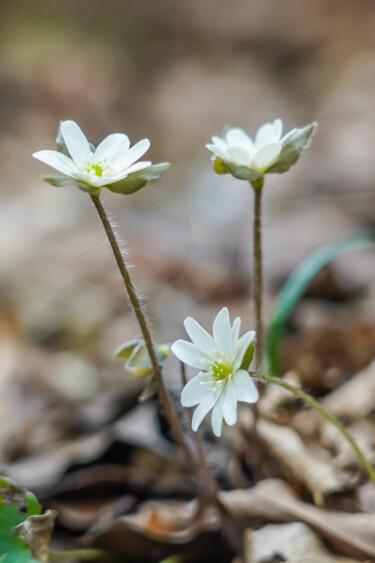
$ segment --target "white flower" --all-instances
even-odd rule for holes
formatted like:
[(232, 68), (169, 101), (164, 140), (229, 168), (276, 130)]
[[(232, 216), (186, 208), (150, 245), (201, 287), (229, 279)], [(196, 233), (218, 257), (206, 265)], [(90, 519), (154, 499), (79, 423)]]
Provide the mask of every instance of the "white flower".
[[(192, 428), (196, 431), (206, 415), (212, 408), (212, 427), (215, 435), (220, 437), (221, 433), (223, 418), (228, 425), (236, 424), (237, 417), (237, 401), (253, 403), (258, 400), (258, 391), (250, 376), (243, 365), (245, 355), (254, 339), (255, 331), (249, 331), (239, 338), (241, 320), (237, 317), (231, 327), (228, 308), (223, 308), (217, 315), (213, 324), (213, 337), (189, 316), (184, 323), (187, 332), (192, 341), (177, 340), (172, 346), (173, 353), (184, 363), (200, 370), (199, 374), (192, 378), (186, 385), (182, 391), (181, 402), (183, 406), (190, 407), (198, 405), (193, 415)], [(246, 362), (248, 369), (251, 359)]]
[[(273, 123), (266, 123), (258, 129), (254, 140), (244, 131), (240, 128), (231, 128), (225, 134), (224, 139), (213, 135), (211, 144), (206, 144), (207, 148), (228, 167), (227, 172), (231, 172), (234, 176), (251, 181), (261, 177), (267, 172), (285, 172), (297, 160), (302, 149), (306, 147), (311, 136), (317, 124), (313, 123), (302, 128), (295, 128), (282, 137), (283, 124), (281, 119), (275, 119)], [(254, 173), (250, 175), (243, 167)], [(224, 168), (220, 173), (226, 173)]]
[(60, 128), (61, 139), (65, 153), (52, 150), (42, 150), (32, 154), (35, 158), (54, 168), (69, 178), (95, 188), (100, 188), (123, 180), (130, 174), (141, 170), (152, 165), (149, 161), (136, 162), (150, 147), (149, 139), (143, 139), (130, 148), (129, 138), (124, 134), (117, 133), (109, 135), (100, 143), (96, 149), (89, 143), (79, 126), (73, 121), (68, 120), (61, 123)]

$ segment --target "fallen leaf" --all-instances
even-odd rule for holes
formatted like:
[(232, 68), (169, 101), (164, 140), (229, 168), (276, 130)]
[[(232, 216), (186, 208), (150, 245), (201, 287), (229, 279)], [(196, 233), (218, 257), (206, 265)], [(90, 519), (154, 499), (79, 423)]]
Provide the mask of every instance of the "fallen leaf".
[(295, 522), (289, 524), (275, 525), (269, 524), (256, 531), (247, 531), (245, 541), (248, 548), (245, 559), (245, 563), (267, 563), (279, 561), (284, 561), (290, 563), (356, 563), (358, 560), (344, 558), (329, 553), (317, 535), (307, 526), (300, 522)]

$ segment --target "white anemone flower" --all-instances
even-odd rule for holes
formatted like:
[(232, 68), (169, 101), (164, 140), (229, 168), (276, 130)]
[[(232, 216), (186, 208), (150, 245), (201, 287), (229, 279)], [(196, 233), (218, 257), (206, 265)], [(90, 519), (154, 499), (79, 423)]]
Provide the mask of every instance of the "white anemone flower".
[(130, 148), (130, 140), (125, 134), (117, 133), (107, 136), (95, 149), (89, 142), (76, 122), (68, 120), (61, 122), (60, 129), (61, 140), (65, 149), (65, 153), (52, 150), (42, 150), (34, 153), (33, 157), (52, 167), (69, 178), (95, 188), (99, 188), (116, 183), (124, 179), (130, 174), (141, 170), (151, 165), (150, 161), (135, 162), (150, 148), (150, 142), (147, 138), (140, 141)]
[[(283, 173), (298, 160), (300, 153), (308, 144), (309, 140), (317, 125), (315, 122), (301, 128), (295, 128), (282, 137), (283, 123), (281, 119), (276, 119), (271, 123), (267, 123), (258, 128), (254, 141), (242, 128), (231, 128), (227, 130), (223, 138), (212, 136), (212, 143), (206, 144), (207, 148), (228, 167), (226, 171), (241, 179), (252, 181), (261, 178), (267, 172)], [(218, 173), (225, 173), (225, 168), (220, 170)]]
[(192, 342), (181, 340), (176, 341), (172, 346), (173, 353), (184, 363), (200, 370), (199, 374), (192, 378), (183, 388), (181, 396), (181, 402), (184, 407), (190, 407), (197, 406), (192, 419), (192, 429), (196, 431), (206, 415), (212, 408), (212, 426), (215, 436), (221, 436), (223, 419), (229, 425), (235, 425), (237, 418), (237, 401), (252, 403), (257, 401), (259, 397), (258, 391), (249, 374), (244, 367), (248, 368), (251, 360), (246, 361), (244, 357), (255, 337), (255, 331), (250, 331), (239, 337), (241, 320), (237, 317), (231, 327), (228, 310), (224, 307), (217, 315), (213, 324), (213, 337), (192, 318), (188, 317), (183, 324)]

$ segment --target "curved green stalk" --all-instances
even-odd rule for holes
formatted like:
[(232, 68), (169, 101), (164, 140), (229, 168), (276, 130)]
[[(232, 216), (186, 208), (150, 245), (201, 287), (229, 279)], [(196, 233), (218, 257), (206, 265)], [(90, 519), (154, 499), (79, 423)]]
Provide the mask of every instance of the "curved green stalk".
[(263, 381), (270, 383), (274, 383), (286, 389), (309, 405), (317, 411), (327, 420), (336, 427), (349, 443), (355, 452), (358, 459), (367, 473), (373, 485), (375, 486), (375, 468), (366, 457), (352, 436), (336, 417), (326, 411), (322, 405), (305, 392), (293, 385), (285, 381), (279, 377), (261, 373), (251, 372), (251, 375)]

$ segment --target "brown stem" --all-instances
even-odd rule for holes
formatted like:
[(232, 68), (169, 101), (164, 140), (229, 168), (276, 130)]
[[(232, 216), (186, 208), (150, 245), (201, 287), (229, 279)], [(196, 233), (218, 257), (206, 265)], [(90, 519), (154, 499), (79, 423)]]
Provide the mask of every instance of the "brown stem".
[(192, 452), (188, 444), (172, 403), (168, 392), (164, 384), (161, 369), (155, 351), (150, 331), (138, 297), (134, 286), (126, 266), (120, 249), (109, 219), (99, 197), (90, 195), (99, 216), (105, 231), (127, 291), (131, 304), (139, 325), (148, 351), (157, 384), (159, 397), (164, 407), (166, 415), (171, 426), (174, 436), (185, 454), (187, 462), (195, 473), (197, 469)]
[(264, 344), (263, 343), (263, 275), (262, 252), (262, 192), (262, 188), (254, 188), (254, 210), (253, 233), (253, 247), (254, 251), (253, 264), (253, 291), (256, 319), (256, 333), (257, 337), (256, 356), (256, 368), (260, 369), (262, 365)]

